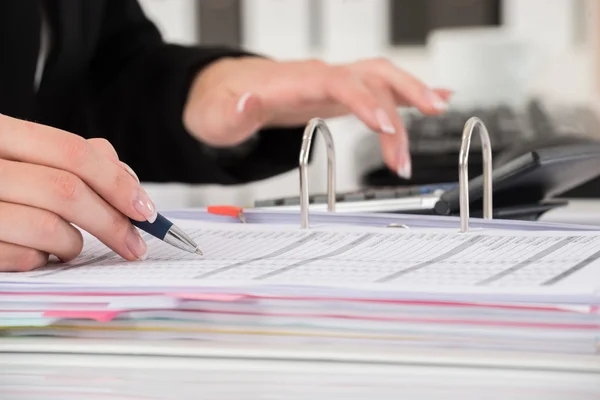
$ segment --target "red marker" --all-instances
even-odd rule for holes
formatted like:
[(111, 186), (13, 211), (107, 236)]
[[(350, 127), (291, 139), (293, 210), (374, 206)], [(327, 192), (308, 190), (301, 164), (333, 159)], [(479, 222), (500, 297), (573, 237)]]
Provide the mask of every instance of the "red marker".
[(229, 206), (208, 206), (207, 211), (212, 214), (234, 217), (239, 219), (242, 223), (246, 223), (246, 219), (243, 212), (243, 208), (239, 207)]

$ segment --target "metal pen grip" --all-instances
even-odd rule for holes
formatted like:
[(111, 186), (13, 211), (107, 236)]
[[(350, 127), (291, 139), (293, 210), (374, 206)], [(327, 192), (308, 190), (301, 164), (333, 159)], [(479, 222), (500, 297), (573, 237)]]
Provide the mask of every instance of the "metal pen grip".
[(493, 209), (492, 200), (492, 158), (491, 145), (488, 131), (483, 122), (478, 117), (472, 117), (466, 123), (463, 131), (459, 159), (459, 196), (460, 218), (460, 226), (461, 232), (467, 232), (468, 229), (470, 205), (469, 200), (469, 189), (468, 160), (472, 135), (474, 130), (478, 127), (482, 144), (483, 166), (483, 214), (485, 219), (492, 219), (492, 213)]
[(328, 212), (335, 212), (336, 191), (335, 193), (335, 152), (332, 135), (324, 120), (319, 118), (315, 118), (310, 120), (304, 131), (299, 159), (300, 185), (300, 201), (301, 223), (301, 228), (309, 228), (309, 200), (308, 177), (308, 165), (312, 141), (315, 131), (319, 130), (322, 134), (326, 145), (327, 155), (327, 180)]

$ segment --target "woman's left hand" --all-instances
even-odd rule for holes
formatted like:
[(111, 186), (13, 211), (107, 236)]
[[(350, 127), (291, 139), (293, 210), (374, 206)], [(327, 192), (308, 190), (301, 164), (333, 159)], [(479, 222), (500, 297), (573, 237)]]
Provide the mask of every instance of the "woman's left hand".
[(414, 107), (426, 114), (438, 114), (444, 112), (451, 92), (439, 89), (434, 90), (385, 59), (371, 59), (343, 65), (331, 65), (318, 61), (279, 62), (261, 58), (248, 57), (223, 59), (215, 62), (200, 72), (192, 85), (184, 112), (184, 123), (189, 132), (202, 141), (212, 146), (231, 146), (243, 142), (261, 128), (273, 126), (285, 127), (303, 125), (313, 117), (329, 118), (353, 113), (369, 128), (379, 133), (383, 157), (389, 168), (396, 170), (401, 177), (411, 178), (411, 166), (408, 139), (405, 127), (397, 111), (397, 107)]

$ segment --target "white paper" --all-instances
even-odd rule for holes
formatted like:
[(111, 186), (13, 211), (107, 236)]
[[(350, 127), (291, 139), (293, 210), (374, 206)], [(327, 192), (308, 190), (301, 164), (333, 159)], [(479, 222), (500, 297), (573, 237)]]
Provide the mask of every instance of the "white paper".
[(121, 259), (94, 239), (87, 237), (83, 254), (74, 263), (53, 265), (28, 273), (0, 273), (0, 282), (69, 282), (88, 285), (115, 284), (122, 286), (136, 286), (148, 284), (202, 286), (213, 284), (223, 285), (276, 285), (327, 286), (348, 288), (381, 287), (387, 289), (413, 289), (420, 286), (435, 292), (455, 288), (467, 288), (472, 292), (493, 293), (515, 290), (526, 292), (542, 288), (545, 293), (569, 293), (593, 294), (600, 286), (600, 232), (511, 232), (473, 231), (466, 234), (442, 230), (405, 230), (346, 227), (337, 227), (300, 230), (291, 226), (215, 224), (193, 221), (176, 221), (195, 240), (206, 255), (201, 257), (183, 252), (156, 239), (148, 238), (149, 254), (147, 261), (128, 262)]

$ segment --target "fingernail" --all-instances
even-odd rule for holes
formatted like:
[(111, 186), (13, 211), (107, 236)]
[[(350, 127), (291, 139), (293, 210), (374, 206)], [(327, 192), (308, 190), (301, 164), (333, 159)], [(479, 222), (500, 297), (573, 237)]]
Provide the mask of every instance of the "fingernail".
[(126, 240), (126, 244), (130, 252), (139, 260), (145, 260), (147, 256), (147, 245), (142, 238), (138, 230), (132, 225), (131, 228), (127, 235)]
[(397, 171), (398, 176), (402, 178), (407, 180), (411, 178), (412, 174), (412, 165), (410, 155), (404, 150), (402, 150), (400, 155), (398, 164)]
[(450, 89), (440, 89), (445, 92), (447, 97), (450, 97), (454, 95), (454, 91)]
[(411, 178), (412, 174), (412, 169), (410, 160), (407, 160), (400, 164), (398, 168), (397, 173), (401, 178), (409, 180)]
[(152, 223), (156, 220), (157, 216), (157, 212), (154, 205), (145, 192), (145, 191), (140, 188), (135, 199), (133, 203), (134, 208), (149, 222)]
[(375, 116), (378, 123), (382, 132), (388, 134), (393, 134), (397, 133), (387, 113), (382, 109), (377, 109), (375, 112)]
[(426, 91), (426, 96), (429, 100), (434, 108), (437, 110), (441, 111), (445, 111), (448, 107), (448, 106), (447, 102), (442, 99), (438, 94), (428, 89)]
[(237, 111), (238, 113), (242, 113), (245, 110), (246, 104), (248, 100), (252, 95), (252, 93), (251, 92), (247, 92), (243, 94), (238, 101), (237, 106)]
[(140, 181), (137, 175), (126, 163), (122, 162), (121, 162), (126, 171), (139, 183), (140, 183)]

